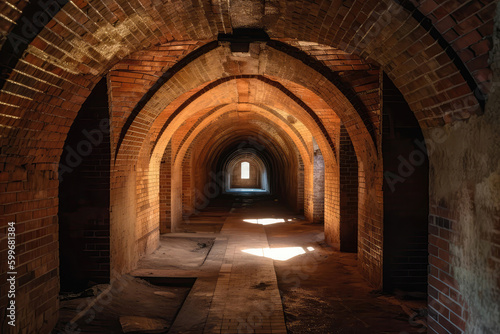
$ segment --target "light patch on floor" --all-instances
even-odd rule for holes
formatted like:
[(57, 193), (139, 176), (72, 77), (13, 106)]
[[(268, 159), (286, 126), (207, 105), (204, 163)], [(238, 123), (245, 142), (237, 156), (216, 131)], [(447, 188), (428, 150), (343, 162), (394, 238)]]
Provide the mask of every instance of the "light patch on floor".
[(255, 224), (264, 225), (268, 225), (280, 223), (284, 223), (285, 221), (285, 219), (268, 218), (265, 218), (261, 219), (244, 219), (243, 221), (248, 223)]
[(286, 261), (299, 255), (306, 254), (305, 250), (301, 247), (283, 247), (281, 248), (261, 248), (249, 249), (241, 250), (245, 253), (261, 257), (271, 258), (272, 260)]

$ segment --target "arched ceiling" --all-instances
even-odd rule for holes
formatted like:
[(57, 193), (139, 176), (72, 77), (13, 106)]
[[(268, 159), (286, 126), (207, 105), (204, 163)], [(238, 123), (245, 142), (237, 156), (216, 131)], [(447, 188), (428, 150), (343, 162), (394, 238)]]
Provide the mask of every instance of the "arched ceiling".
[[(281, 193), (285, 187), (278, 185), (286, 181), (293, 173), (297, 174), (297, 166), (302, 165), (303, 157), (309, 152), (297, 142), (301, 140), (294, 133), (286, 130), (286, 127), (281, 127), (268, 118), (264, 112), (259, 113), (250, 111), (240, 111), (228, 109), (228, 111), (222, 111), (220, 115), (215, 116), (212, 122), (195, 135), (196, 129), (192, 134), (194, 138), (185, 141), (180, 149), (173, 166), (179, 165), (192, 158), (193, 169), (204, 175), (218, 175), (223, 172), (224, 167), (233, 156), (239, 152), (252, 152), (262, 160), (266, 167), (271, 183), (271, 191), (279, 190)], [(171, 141), (179, 143), (178, 132)], [(275, 117), (274, 121), (281, 121)]]
[[(378, 125), (380, 113), (378, 109), (358, 113), (349, 99), (338, 88), (341, 84), (327, 78), (298, 60), (263, 44), (257, 44), (255, 52), (251, 52), (246, 56), (239, 56), (231, 52), (229, 46), (220, 46), (197, 58), (177, 72), (154, 92), (139, 112), (133, 112), (138, 108), (133, 108), (123, 128), (116, 130), (121, 134), (117, 139), (117, 155), (132, 155), (137, 151), (138, 139), (145, 138), (147, 131), (154, 142), (154, 155), (160, 157), (175, 130), (192, 115), (201, 109), (214, 108), (231, 103), (257, 105), (261, 105), (288, 113), (299, 120), (309, 129), (327, 155), (333, 153), (329, 157), (330, 161), (335, 161), (337, 128), (341, 120), (351, 133), (356, 147), (374, 157), (377, 150), (372, 136)], [(280, 66), (284, 62), (289, 63), (287, 67)], [(365, 115), (365, 121), (360, 117)]]
[(280, 144), (282, 147), (284, 142), (278, 143), (274, 140), (267, 139), (272, 138), (274, 133), (280, 135), (285, 134), (294, 145), (300, 153), (303, 160), (311, 160), (311, 154), (308, 149), (312, 144), (312, 135), (303, 124), (296, 120), (291, 123), (281, 115), (271, 110), (253, 105), (246, 105), (230, 104), (217, 109), (212, 112), (206, 113), (194, 124), (187, 122), (177, 130), (178, 135), (185, 134), (174, 156), (174, 161), (181, 159), (190, 147), (197, 142), (208, 148), (201, 150), (207, 152), (211, 146), (216, 146), (214, 142), (218, 136), (222, 136), (226, 131), (234, 131), (234, 126), (242, 123), (247, 123), (252, 120), (259, 120), (274, 128), (272, 133), (266, 135), (266, 126), (261, 126), (261, 133), (253, 134), (248, 133), (248, 138), (244, 141), (249, 144), (254, 144), (260, 147), (270, 146)]
[[(237, 111), (232, 110), (220, 115), (217, 120), (212, 122), (193, 138), (186, 142), (184, 150), (195, 148), (198, 153), (196, 160), (200, 162), (200, 166), (208, 166), (213, 168), (224, 161), (224, 157), (232, 154), (235, 150), (245, 148), (250, 148), (259, 153), (267, 152), (271, 156), (271, 160), (275, 162), (280, 161), (284, 166), (288, 160), (291, 161), (303, 158), (300, 154), (308, 154), (304, 148), (297, 145), (298, 138), (291, 133), (269, 121), (268, 117), (252, 112), (244, 112), (244, 115)], [(175, 163), (181, 163), (184, 158), (182, 147)]]
[[(292, 115), (291, 109), (301, 109), (302, 118), (308, 113), (315, 122), (299, 119), (319, 141), (323, 140), (335, 151), (335, 138), (331, 130), (338, 117), (344, 124), (358, 149), (368, 147), (368, 155), (376, 155), (380, 104), (378, 97), (379, 68), (385, 71), (399, 88), (423, 127), (436, 126), (481, 112), (489, 74), (487, 59), (495, 1), (472, 1), (466, 5), (460, 0), (451, 0), (442, 5), (429, 1), (290, 1), (278, 0), (262, 2), (254, 0), (202, 1), (49, 0), (45, 2), (8, 0), (1, 5), (0, 26), (1, 33), (0, 130), (3, 160), (21, 164), (45, 161), (58, 161), (64, 139), (75, 115), (97, 81), (109, 72), (114, 143), (132, 156), (141, 149), (145, 133), (161, 150), (169, 140), (162, 138), (169, 124), (175, 129), (208, 102), (206, 90), (216, 90), (209, 85), (222, 85), (231, 79), (237, 100), (223, 96), (220, 101), (215, 101), (216, 94), (210, 94), (212, 108), (225, 103), (249, 103), (269, 109), (271, 102), (261, 103), (266, 92), (289, 97), (274, 102)], [(230, 52), (231, 43), (245, 41), (245, 37), (261, 42), (252, 44), (249, 53)], [(243, 79), (261, 80), (247, 97), (243, 93), (247, 85)], [(242, 29), (260, 29), (266, 37), (256, 37)], [(170, 118), (176, 112), (186, 112), (186, 118)]]

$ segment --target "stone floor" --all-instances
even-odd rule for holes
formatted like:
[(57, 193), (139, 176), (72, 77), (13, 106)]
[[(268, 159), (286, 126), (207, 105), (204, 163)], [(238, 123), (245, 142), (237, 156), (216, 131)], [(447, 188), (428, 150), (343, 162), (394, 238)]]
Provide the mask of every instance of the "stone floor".
[(222, 229), (213, 233), (215, 241), (203, 265), (193, 272), (192, 267), (184, 271), (178, 269), (181, 264), (175, 269), (160, 269), (156, 266), (145, 268), (144, 263), (150, 261), (148, 257), (139, 264), (140, 268), (131, 274), (138, 276), (153, 276), (194, 275), (199, 277), (171, 329), (171, 333), (287, 333), (283, 309), (274, 266), (273, 259), (258, 255), (269, 249), (267, 236), (263, 225), (244, 222), (245, 208), (247, 199), (233, 203), (234, 197), (228, 196), (229, 200), (225, 199), (216, 202), (209, 208), (196, 217), (192, 217), (182, 225), (181, 229), (188, 233), (172, 233), (162, 238), (166, 242), (175, 238), (197, 238), (210, 236), (205, 226), (213, 225), (214, 221), (223, 222)]
[[(412, 300), (402, 295), (398, 298), (375, 291), (364, 281), (357, 269), (356, 254), (334, 252), (324, 241), (323, 225), (311, 224), (302, 217), (291, 213), (273, 197), (241, 193), (224, 196), (215, 200), (199, 214), (184, 221), (176, 233), (162, 234), (159, 249), (142, 260), (130, 276), (155, 284), (165, 278), (170, 282), (195, 281), (186, 296), (180, 293), (181, 288), (151, 286), (146, 283), (146, 289), (153, 289), (155, 296), (178, 296), (178, 300), (157, 299), (158, 308), (151, 304), (154, 299), (148, 297), (147, 306), (159, 311), (167, 302), (171, 307), (163, 314), (152, 311), (150, 320), (144, 312), (134, 312), (133, 304), (117, 295), (114, 300), (115, 308), (101, 310), (98, 318), (108, 322), (93, 322), (80, 326), (87, 317), (82, 314), (82, 320), (75, 320), (84, 333), (121, 333), (119, 324), (127, 317), (141, 316), (145, 324), (157, 321), (170, 324), (168, 332), (139, 330), (135, 333), (229, 333), (348, 334), (392, 333), (396, 334), (425, 333), (425, 300)], [(69, 312), (67, 318), (80, 319)], [(141, 292), (137, 290), (134, 296), (140, 296)], [(59, 328), (68, 325), (60, 323)]]
[[(424, 333), (426, 328), (423, 319), (425, 301), (402, 300), (373, 290), (359, 274), (356, 268), (356, 255), (335, 252), (325, 243), (322, 225), (308, 223), (304, 218), (293, 214), (269, 196), (260, 197), (253, 194), (233, 194), (215, 200), (211, 206), (196, 216), (188, 218), (179, 230), (188, 232), (165, 235), (163, 240), (181, 237), (200, 238), (213, 236), (215, 241), (203, 265), (194, 271), (190, 268), (165, 270), (143, 268), (133, 273), (134, 275), (183, 276), (194, 276), (198, 278), (176, 319), (169, 333), (314, 333), (318, 334), (347, 333)], [(221, 224), (219, 229), (206, 226), (216, 226)]]

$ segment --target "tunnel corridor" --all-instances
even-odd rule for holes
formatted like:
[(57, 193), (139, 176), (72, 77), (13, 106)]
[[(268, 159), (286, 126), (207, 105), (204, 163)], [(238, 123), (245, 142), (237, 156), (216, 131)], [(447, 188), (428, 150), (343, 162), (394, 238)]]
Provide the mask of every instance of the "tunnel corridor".
[[(398, 297), (373, 290), (364, 280), (357, 269), (355, 254), (335, 251), (324, 242), (323, 224), (308, 221), (271, 195), (251, 191), (224, 194), (214, 198), (208, 206), (182, 223), (177, 232), (162, 235), (159, 248), (139, 261), (137, 268), (130, 273), (134, 278), (150, 281), (157, 295), (163, 278), (176, 293), (183, 286), (180, 282), (190, 277), (197, 277), (189, 287), (189, 294), (180, 296), (167, 291), (164, 298), (140, 306), (141, 310), (130, 311), (126, 306), (96, 302), (90, 305), (101, 310), (91, 322), (85, 313), (75, 317), (71, 309), (76, 305), (74, 300), (63, 302), (61, 319), (55, 331), (64, 332), (70, 323), (83, 333), (121, 333), (131, 314), (147, 319), (164, 319), (156, 330), (171, 333), (305, 333), (328, 334), (333, 332), (364, 333), (423, 333), (426, 328), (425, 316), (426, 302), (421, 298), (407, 299), (410, 295)], [(135, 281), (128, 277), (120, 282), (124, 287), (117, 293), (112, 290), (102, 293), (111, 295), (120, 305), (135, 287)], [(174, 311), (166, 310), (176, 316), (157, 315), (147, 307), (161, 309), (167, 304), (179, 306)], [(154, 332), (144, 320), (135, 322), (143, 333)], [(145, 287), (139, 290), (143, 300), (153, 299)]]
[[(313, 246), (282, 247), (285, 252), (299, 250), (293, 257), (323, 247), (326, 258), (347, 254), (340, 258), (361, 272), (368, 282), (350, 286), (351, 290), (341, 299), (337, 290), (329, 290), (328, 297), (316, 295), (325, 286), (335, 286), (333, 278), (315, 277), (319, 282), (311, 302), (323, 298), (320, 309), (329, 316), (321, 327), (317, 319), (315, 333), (328, 333), (332, 330), (371, 333), (396, 326), (411, 332), (426, 329), (426, 321), (414, 322), (412, 317), (426, 312), (428, 255), (426, 191), (429, 182), (427, 154), (419, 124), (399, 91), (387, 77), (375, 69), (366, 88), (374, 107), (383, 99), (382, 117), (374, 123), (357, 119), (354, 127), (364, 129), (364, 139), (353, 141), (355, 134), (317, 93), (289, 82), (288, 87), (259, 75), (243, 75), (215, 81), (202, 88), (195, 88), (166, 107), (173, 109), (170, 118), (160, 114), (142, 144), (132, 165), (128, 151), (121, 148), (109, 157), (110, 142), (132, 150), (137, 143), (134, 127), (138, 117), (132, 113), (123, 126), (130, 127), (130, 138), (112, 131), (113, 121), (107, 121), (107, 110), (128, 101), (116, 98), (122, 91), (122, 78), (129, 71), (117, 70), (106, 80), (101, 80), (83, 105), (67, 137), (59, 167), (60, 275), (61, 293), (78, 293), (95, 284), (108, 284), (121, 264), (133, 277), (192, 277), (196, 282), (170, 328), (170, 332), (291, 332), (303, 333), (308, 321), (285, 311), (296, 306), (287, 304), (286, 293), (293, 295), (293, 291), (279, 291), (278, 284), (289, 285), (290, 277), (279, 283), (280, 271), (273, 268), (273, 253), (282, 248), (270, 248), (266, 224), (290, 224), (292, 214), (322, 230)], [(218, 271), (211, 268), (212, 286), (199, 277), (205, 271), (181, 273), (158, 268), (160, 262), (141, 269), (141, 263), (161, 250), (165, 235), (180, 237), (188, 233), (211, 233), (220, 251)], [(231, 46), (218, 45), (214, 57), (223, 57), (223, 66), (257, 67), (257, 62), (270, 61), (265, 44), (254, 43), (246, 56), (231, 51)], [(369, 297), (370, 290), (399, 296), (399, 301), (375, 307), (381, 301)], [(400, 182), (401, 157), (409, 155), (416, 170)], [(261, 325), (244, 321), (257, 305), (266, 320)], [(408, 296), (419, 301), (412, 312), (398, 306)], [(313, 275), (301, 273), (293, 279), (300, 286), (309, 282)], [(343, 270), (342, 260), (318, 271), (331, 273), (334, 267)], [(347, 304), (360, 302), (355, 296), (365, 300), (366, 308), (353, 309)], [(226, 214), (213, 213), (214, 203), (224, 203)], [(98, 322), (87, 331), (98, 333), (105, 326)], [(196, 322), (182, 313), (206, 315)], [(133, 223), (132, 208), (136, 216), (133, 230), (126, 230), (127, 220)], [(330, 315), (331, 308), (338, 303), (344, 308)], [(177, 254), (175, 249), (162, 253), (171, 258)], [(197, 301), (201, 288), (208, 297)], [(197, 304), (204, 305), (204, 311), (190, 308)], [(286, 207), (288, 219), (278, 216)], [(286, 272), (295, 268), (275, 266)], [(380, 308), (392, 310), (386, 314), (379, 313)], [(119, 219), (120, 225), (113, 226), (112, 219)], [(298, 298), (305, 302), (309, 300), (306, 294)], [(213, 254), (209, 253), (206, 260), (211, 264)], [(373, 199), (382, 196), (384, 205)], [(364, 289), (362, 295), (356, 294), (361, 285)], [(384, 231), (375, 227), (383, 223)], [(317, 113), (325, 116), (320, 122)], [(420, 149), (415, 141), (424, 143)]]
[[(128, 75), (126, 71), (118, 71), (99, 83), (84, 104), (69, 133), (59, 166), (60, 183), (59, 194), (61, 285), (64, 292), (66, 282), (73, 284), (73, 289), (82, 289), (91, 282), (106, 283), (112, 278), (110, 257), (114, 257), (114, 266), (125, 266), (131, 271), (139, 259), (157, 248), (160, 233), (177, 232), (181, 224), (204, 209), (212, 200), (222, 194), (252, 190), (270, 195), (310, 221), (325, 225), (325, 241), (335, 250), (358, 253), (360, 268), (373, 286), (391, 292), (395, 289), (426, 292), (427, 280), (427, 198), (428, 172), (425, 143), (417, 121), (401, 94), (386, 75), (379, 83), (378, 71), (374, 70), (365, 88), (375, 106), (380, 106), (376, 92), (383, 86), (384, 99), (383, 116), (387, 121), (382, 129), (370, 134), (366, 127), (380, 126), (382, 117), (375, 123), (358, 119), (351, 127), (365, 129), (364, 138), (353, 142), (353, 136), (331, 107), (320, 96), (302, 87), (288, 85), (308, 98), (309, 104), (328, 116), (322, 121), (312, 116), (313, 110), (291, 91), (277, 82), (260, 76), (246, 75), (215, 81), (202, 90), (195, 89), (172, 106), (173, 113), (164, 125), (152, 123), (152, 132), (137, 152), (137, 159), (132, 165), (128, 151), (118, 150), (110, 158), (107, 143), (116, 142), (118, 146), (137, 144), (133, 129), (129, 140), (108, 128), (107, 109), (121, 103), (120, 75)], [(239, 67), (256, 66), (259, 58), (267, 56), (267, 46), (255, 43), (261, 50), (241, 56), (225, 46), (217, 47), (225, 53), (223, 62), (238, 63)], [(404, 183), (399, 180), (401, 157), (412, 153), (419, 148), (418, 171), (405, 176)], [(120, 223), (116, 228), (129, 233), (113, 233), (113, 213)], [(132, 127), (138, 116), (131, 114), (123, 127)], [(66, 270), (77, 256), (82, 264)], [(385, 229), (376, 228), (377, 224), (382, 224), (382, 209)], [(383, 197), (385, 208), (374, 198)], [(135, 221), (132, 230), (122, 229)], [(130, 252), (118, 251), (119, 244)], [(404, 210), (398, 211), (398, 203), (402, 203)], [(106, 172), (112, 160), (111, 173)], [(64, 278), (69, 271), (73, 277)], [(420, 148), (413, 142), (420, 140)], [(370, 169), (362, 168), (369, 163)]]
[(85, 327), (90, 332), (126, 332), (148, 332), (133, 326), (146, 323), (168, 333), (440, 333), (496, 333), (500, 327), (499, 155), (498, 20), (495, 0), (349, 0), (294, 1), (272, 0), (5, 0), (0, 5), (0, 287), (1, 333), (74, 333)]

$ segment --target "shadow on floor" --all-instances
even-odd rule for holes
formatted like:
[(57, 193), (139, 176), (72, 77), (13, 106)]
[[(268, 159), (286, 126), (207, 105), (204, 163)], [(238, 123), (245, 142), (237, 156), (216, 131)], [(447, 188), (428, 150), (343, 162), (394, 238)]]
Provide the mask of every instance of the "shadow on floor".
[[(125, 287), (117, 285), (112, 288), (104, 305), (92, 308), (73, 325), (84, 333), (120, 333), (134, 328), (134, 317), (120, 323), (120, 316), (136, 316), (163, 321), (163, 333), (248, 333), (333, 334), (340, 333), (353, 334), (392, 333), (396, 334), (425, 333), (426, 300), (407, 300), (373, 291), (357, 270), (356, 254), (336, 252), (325, 243), (323, 225), (307, 223), (304, 217), (291, 212), (272, 196), (240, 193), (224, 195), (212, 201), (211, 205), (182, 224), (182, 232), (162, 235), (159, 250), (141, 260), (137, 269), (129, 276), (124, 276)], [(55, 333), (64, 333), (65, 327), (83, 305), (97, 298), (89, 297), (61, 302), (61, 319)], [(195, 283), (192, 287), (154, 285), (166, 278), (189, 278)], [(252, 316), (262, 303), (274, 304), (272, 314), (258, 313), (260, 323)], [(142, 329), (135, 333), (153, 333)], [(146, 278), (148, 282), (137, 277)]]

